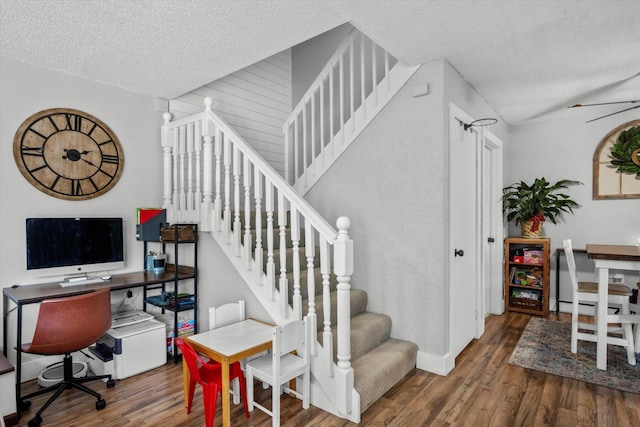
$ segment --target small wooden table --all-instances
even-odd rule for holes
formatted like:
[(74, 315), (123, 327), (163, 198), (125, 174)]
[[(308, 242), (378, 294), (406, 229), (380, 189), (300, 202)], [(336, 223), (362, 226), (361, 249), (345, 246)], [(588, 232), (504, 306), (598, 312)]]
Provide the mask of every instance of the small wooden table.
[[(253, 319), (246, 320), (208, 331), (185, 337), (184, 338), (196, 351), (221, 364), (222, 388), (222, 408), (223, 426), (230, 427), (229, 369), (231, 364), (271, 348), (273, 326)], [(183, 362), (183, 378), (185, 407), (188, 397), (189, 372), (187, 365)]]
[[(586, 249), (589, 258), (594, 260), (598, 278), (598, 301), (597, 324), (597, 369), (606, 370), (607, 358), (607, 324), (610, 322), (618, 322), (622, 319), (620, 315), (608, 315), (607, 309), (609, 274), (609, 269), (631, 270), (640, 271), (640, 246), (587, 244)], [(630, 321), (632, 317), (636, 320), (640, 321), (640, 316), (635, 315), (633, 316), (627, 316)]]

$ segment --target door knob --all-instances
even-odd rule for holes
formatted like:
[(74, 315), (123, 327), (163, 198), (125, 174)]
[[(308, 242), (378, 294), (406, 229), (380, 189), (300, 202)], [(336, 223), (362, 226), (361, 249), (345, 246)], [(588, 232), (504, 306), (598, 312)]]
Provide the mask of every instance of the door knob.
[(455, 249), (454, 252), (454, 256), (460, 256), (460, 257), (464, 256), (464, 251), (461, 249)]
[(492, 237), (489, 237), (488, 239), (488, 243), (494, 243), (495, 241), (496, 240)]

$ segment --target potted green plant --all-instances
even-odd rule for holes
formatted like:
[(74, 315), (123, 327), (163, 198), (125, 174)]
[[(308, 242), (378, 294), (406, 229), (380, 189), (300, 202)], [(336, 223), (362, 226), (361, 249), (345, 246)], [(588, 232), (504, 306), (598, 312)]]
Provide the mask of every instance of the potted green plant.
[(563, 213), (573, 214), (573, 209), (581, 207), (566, 194), (559, 192), (571, 186), (583, 184), (581, 182), (572, 180), (560, 180), (553, 185), (544, 178), (538, 178), (530, 185), (522, 181), (515, 183), (503, 188), (503, 212), (506, 216), (507, 221), (515, 221), (516, 225), (521, 225), (523, 237), (541, 237), (542, 222), (548, 219), (556, 225), (559, 216)]

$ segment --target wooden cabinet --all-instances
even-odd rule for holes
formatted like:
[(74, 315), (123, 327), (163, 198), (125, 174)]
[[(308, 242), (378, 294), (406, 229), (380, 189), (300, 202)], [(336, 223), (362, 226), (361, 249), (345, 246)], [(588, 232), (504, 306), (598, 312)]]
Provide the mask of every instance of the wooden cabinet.
[(505, 239), (504, 271), (505, 305), (506, 310), (526, 313), (546, 317), (549, 311), (549, 271), (550, 249), (550, 238), (530, 238), (510, 237)]

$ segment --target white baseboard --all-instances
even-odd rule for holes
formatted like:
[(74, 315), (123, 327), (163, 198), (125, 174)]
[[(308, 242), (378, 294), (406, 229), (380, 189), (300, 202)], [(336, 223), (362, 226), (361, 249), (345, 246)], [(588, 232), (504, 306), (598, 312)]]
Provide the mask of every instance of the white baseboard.
[(451, 372), (455, 366), (455, 358), (450, 355), (449, 353), (445, 355), (434, 355), (419, 350), (417, 354), (416, 364), (416, 368), (444, 376)]

